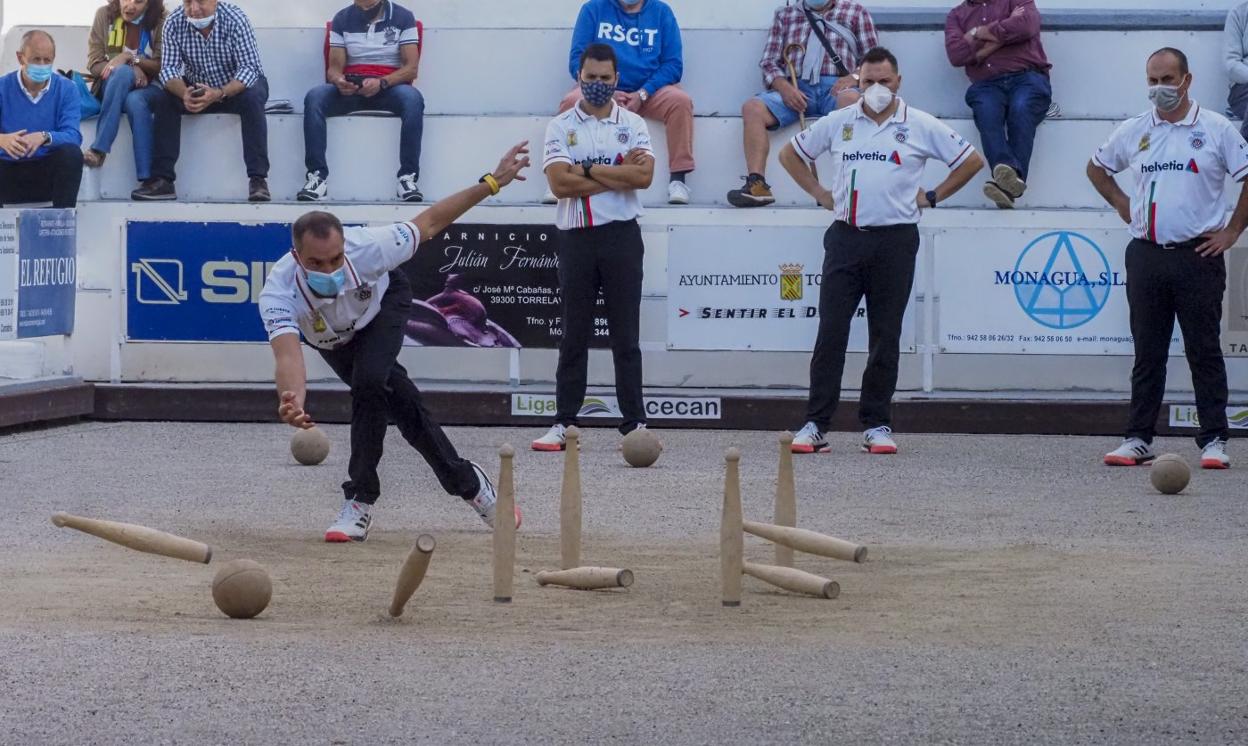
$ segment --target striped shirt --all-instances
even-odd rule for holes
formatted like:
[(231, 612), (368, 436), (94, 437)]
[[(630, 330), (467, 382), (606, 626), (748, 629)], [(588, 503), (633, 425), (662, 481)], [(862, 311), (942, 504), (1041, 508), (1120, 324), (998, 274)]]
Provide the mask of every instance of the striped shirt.
[(865, 113), (862, 101), (823, 117), (791, 141), (798, 153), (811, 161), (826, 153), (830, 154), (836, 164), (830, 189), (834, 198), (836, 219), (857, 227), (872, 227), (919, 223), (920, 213), (916, 199), (921, 188), (927, 160), (938, 160), (952, 170), (963, 164), (976, 151), (963, 137), (932, 115), (913, 108), (898, 98), (898, 108), (888, 120), (879, 125)]
[(337, 13), (332, 20), (329, 41), (331, 48), (344, 48), (347, 58), (344, 73), (366, 75), (388, 75), (403, 66), (401, 47), (421, 44), (417, 21), (411, 11), (388, 0), (382, 0), (379, 7), (366, 12), (353, 4)]
[[(812, 14), (825, 21), (821, 28), (833, 49), (841, 59), (847, 70), (853, 72), (866, 52), (879, 44), (878, 36), (870, 13), (859, 3), (852, 0), (837, 0), (829, 8)], [(769, 88), (776, 77), (787, 78), (787, 67), (783, 52), (792, 44), (806, 46), (811, 29), (800, 2), (777, 8), (760, 64), (765, 86)], [(839, 71), (820, 43), (818, 49), (805, 51), (823, 56), (821, 76), (839, 76)], [(803, 65), (804, 53), (795, 53), (791, 59), (799, 76)], [(831, 27), (829, 23), (839, 26), (853, 36), (855, 43), (851, 46), (846, 38)]]
[(188, 23), (183, 6), (170, 13), (163, 28), (162, 62), (159, 80), (163, 86), (173, 79), (182, 78), (190, 85), (200, 84), (214, 88), (222, 88), (232, 80), (237, 80), (250, 88), (264, 75), (254, 30), (245, 13), (235, 5), (225, 2), (218, 2), (215, 21), (207, 37)]
[(1094, 154), (1092, 161), (1112, 175), (1129, 170), (1134, 178), (1134, 188), (1130, 190), (1131, 218), (1130, 232), (1136, 238), (1159, 243), (1183, 242), (1222, 228), (1227, 224), (1226, 177), (1242, 182), (1248, 175), (1248, 146), (1236, 127), (1220, 114), (1205, 110), (1193, 101), (1188, 116), (1176, 123), (1166, 122), (1150, 111), (1125, 121)]

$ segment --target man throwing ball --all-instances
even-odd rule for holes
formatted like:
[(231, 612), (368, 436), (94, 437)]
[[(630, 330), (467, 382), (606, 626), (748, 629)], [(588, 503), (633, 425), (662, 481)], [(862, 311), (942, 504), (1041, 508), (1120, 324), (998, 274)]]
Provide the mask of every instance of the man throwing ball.
[[(425, 458), (447, 493), (462, 497), (492, 529), (495, 522), (495, 488), (481, 466), (460, 457), (442, 429), (424, 408), (419, 391), (398, 361), (412, 298), (410, 283), (398, 267), (412, 258), (420, 242), (439, 233), (467, 211), (517, 178), (523, 180), (522, 170), (530, 165), (526, 141), (508, 150), (494, 171), (482, 177), (479, 183), (432, 205), (410, 221), (382, 227), (347, 228), (331, 213), (315, 211), (301, 216), (292, 227), (293, 249), (274, 265), (261, 295), (260, 307), (276, 362), (276, 386), (280, 395), (279, 418), (297, 428), (310, 429), (314, 424), (306, 409), (306, 375), (300, 333), (349, 387), (352, 395), (351, 450), (343, 507), (325, 535), (327, 542), (365, 541), (380, 488), (377, 470), (389, 421), (393, 417), (404, 438)], [(518, 507), (514, 518), (518, 527), (522, 519)]]

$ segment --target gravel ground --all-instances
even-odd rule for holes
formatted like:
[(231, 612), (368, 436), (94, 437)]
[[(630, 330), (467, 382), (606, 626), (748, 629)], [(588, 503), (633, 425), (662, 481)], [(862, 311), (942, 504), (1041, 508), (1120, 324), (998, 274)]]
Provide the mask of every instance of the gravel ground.
[[(585, 561), (634, 569), (638, 582), (626, 591), (582, 593), (536, 587), (531, 572), (557, 565), (560, 456), (519, 451), (516, 478), (525, 520), (520, 536), (515, 604), (491, 603), (488, 534), (466, 507), (442, 494), (424, 462), (392, 431), (374, 530), (365, 544), (329, 547), (318, 540), (336, 511), (347, 454), (347, 428), (327, 426), (335, 450), (322, 467), (298, 467), (288, 455), (289, 431), (279, 426), (94, 423), (0, 436), (1, 508), (19, 528), (0, 547), (0, 743), (830, 743), (1243, 743), (1248, 741), (1248, 541), (1248, 471), (1197, 472), (1185, 494), (1166, 498), (1149, 487), (1147, 469), (1109, 469), (1098, 462), (1112, 440), (1063, 437), (905, 436), (899, 457), (861, 456), (851, 433), (834, 435), (835, 453), (796, 458), (800, 526), (869, 544), (869, 562), (860, 566), (805, 556), (798, 566), (838, 580), (843, 591), (835, 601), (798, 598), (747, 579), (742, 609), (722, 610), (718, 598), (718, 524), (724, 448), (740, 446), (746, 517), (769, 519), (777, 467), (774, 433), (670, 431), (660, 463), (646, 471), (623, 466), (613, 430), (589, 430), (583, 452)], [(134, 552), (49, 524), (53, 510), (140, 523), (213, 543), (218, 558), (207, 567)], [(274, 601), (255, 621), (226, 620), (214, 607), (207, 589), (219, 561), (244, 556), (259, 560), (274, 578)], [(399, 621), (384, 615), (399, 565), (419, 531), (439, 539), (428, 577)], [(448, 432), (466, 455), (496, 471), (500, 443), (523, 445), (539, 432), (455, 427)], [(1175, 438), (1159, 445), (1197, 462), (1194, 444)], [(767, 562), (770, 547), (749, 539), (748, 557)]]

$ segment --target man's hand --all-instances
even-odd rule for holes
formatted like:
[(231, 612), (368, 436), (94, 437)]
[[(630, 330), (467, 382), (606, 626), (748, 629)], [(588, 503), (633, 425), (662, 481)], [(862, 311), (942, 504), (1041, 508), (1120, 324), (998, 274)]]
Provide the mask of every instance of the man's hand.
[(1010, 17), (1017, 17), (1023, 15), (1026, 11), (1025, 5), (1019, 5), (1011, 12)]
[(1196, 253), (1203, 257), (1217, 257), (1230, 249), (1239, 238), (1240, 232), (1229, 226), (1215, 232), (1201, 235), (1206, 240), (1196, 248)]
[(917, 192), (916, 203), (920, 209), (926, 209), (931, 207), (931, 205), (928, 201), (926, 195), (926, 191), (921, 188)]
[(799, 113), (804, 113), (807, 109), (808, 105), (808, 101), (805, 95), (797, 88), (792, 85), (788, 80), (777, 78), (773, 83), (773, 89), (780, 93), (781, 98), (785, 106)]
[(820, 187), (820, 190), (815, 194), (818, 205), (829, 211), (835, 211), (835, 201), (833, 195), (829, 190)]
[(21, 142), (26, 146), (26, 156), (32, 156), (44, 143), (44, 132), (26, 133), (20, 137)]
[(359, 91), (359, 87), (349, 81), (343, 76), (340, 75), (331, 82), (342, 96), (355, 96)]
[(990, 43), (986, 43), (975, 52), (977, 62), (981, 62), (1001, 49), (1003, 45), (998, 42), (994, 42)]
[(1000, 43), (1000, 41), (986, 25), (978, 27), (977, 37), (978, 41), (988, 43)]
[(300, 429), (310, 429), (315, 426), (309, 415), (304, 411), (294, 392), (288, 391), (281, 394), (281, 403), (278, 410), (279, 417), (284, 423)]
[[(213, 89), (199, 84), (192, 88), (188, 87), (186, 92), (183, 97), (183, 104), (185, 108), (189, 113), (198, 114), (221, 99), (224, 94), (218, 89)], [(191, 95), (197, 92), (203, 92), (198, 96)]]
[(624, 157), (625, 164), (638, 166), (645, 165), (647, 159), (652, 157), (648, 151), (638, 148), (634, 148), (627, 153)]
[(27, 153), (27, 146), (22, 139), (26, 132), (24, 129), (13, 133), (7, 134), (0, 134), (0, 149), (14, 159), (20, 159), (25, 157)]
[(529, 142), (526, 140), (514, 146), (505, 154), (492, 174), (499, 186), (503, 187), (515, 180), (525, 181), (526, 177), (520, 172), (530, 165), (529, 151), (528, 146)]
[(847, 75), (838, 79), (832, 90), (833, 94), (858, 86), (859, 81), (854, 78), (853, 75)]
[(1129, 199), (1124, 199), (1112, 205), (1122, 221), (1130, 226), (1132, 218)]
[(634, 113), (638, 113), (642, 105), (641, 97), (639, 92), (626, 93), (624, 92), (616, 92), (615, 97), (616, 103), (623, 108)]
[(367, 98), (372, 98), (381, 92), (381, 82), (380, 78), (366, 78), (363, 82), (359, 89), (359, 94)]

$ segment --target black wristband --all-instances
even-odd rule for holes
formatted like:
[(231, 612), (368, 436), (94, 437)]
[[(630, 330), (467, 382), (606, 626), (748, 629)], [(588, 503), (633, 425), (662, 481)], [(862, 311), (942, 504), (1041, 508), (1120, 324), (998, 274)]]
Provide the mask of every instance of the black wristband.
[(386, 77), (381, 77), (379, 84), (380, 88), (382, 91), (386, 90), (390, 87), (390, 83)]
[(591, 173), (592, 168), (594, 164), (591, 161), (587, 160), (582, 163), (583, 172), (586, 178), (592, 178)]
[(937, 198), (937, 194), (935, 190), (930, 190), (926, 192), (925, 197), (928, 202), (930, 207), (935, 208), (938, 202)]

